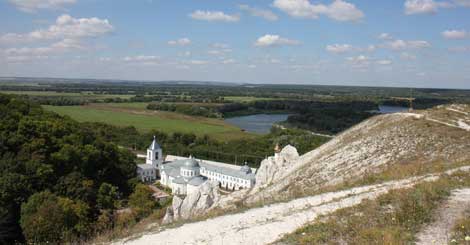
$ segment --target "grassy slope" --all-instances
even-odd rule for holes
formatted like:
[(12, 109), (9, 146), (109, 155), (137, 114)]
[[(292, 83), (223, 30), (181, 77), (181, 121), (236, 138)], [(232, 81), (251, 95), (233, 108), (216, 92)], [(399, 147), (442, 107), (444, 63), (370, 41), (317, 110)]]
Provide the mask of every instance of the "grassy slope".
[(325, 217), (319, 217), (315, 223), (306, 226), (299, 229), (295, 232), (284, 236), (279, 242), (283, 244), (336, 244), (340, 243), (353, 244), (407, 244), (413, 242), (416, 234), (423, 225), (431, 221), (433, 212), (448, 196), (451, 190), (457, 188), (470, 186), (470, 177), (467, 173), (461, 172), (452, 175), (444, 177), (434, 182), (420, 184), (412, 188), (408, 189), (395, 190), (381, 196), (375, 200), (365, 200), (358, 206), (342, 209), (332, 214)]
[(130, 103), (114, 104), (94, 104), (87, 106), (42, 106), (46, 109), (60, 114), (69, 116), (74, 119), (81, 122), (98, 122), (107, 123), (118, 126), (134, 126), (139, 130), (144, 132), (152, 130), (159, 130), (167, 132), (175, 132), (194, 133), (198, 135), (202, 135), (207, 134), (219, 139), (231, 139), (248, 137), (252, 137), (255, 135), (241, 132), (239, 128), (226, 124), (220, 120), (187, 116), (169, 112), (154, 112), (145, 110), (145, 103)]

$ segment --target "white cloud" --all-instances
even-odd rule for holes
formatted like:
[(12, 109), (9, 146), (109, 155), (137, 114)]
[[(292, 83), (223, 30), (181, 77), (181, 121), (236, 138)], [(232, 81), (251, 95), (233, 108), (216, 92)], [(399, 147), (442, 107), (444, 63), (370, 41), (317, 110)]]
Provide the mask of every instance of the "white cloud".
[(376, 63), (380, 65), (391, 65), (393, 62), (390, 60), (389, 60), (383, 59), (385, 60), (377, 60)]
[(331, 45), (328, 45), (326, 46), (326, 50), (329, 52), (338, 54), (341, 53), (345, 53), (353, 50), (353, 47), (351, 45), (347, 44), (335, 44)]
[(269, 64), (278, 64), (282, 63), (281, 60), (274, 58), (270, 58), (265, 61), (265, 62)]
[(173, 40), (168, 41), (168, 45), (177, 46), (186, 46), (191, 44), (191, 40), (187, 38), (179, 38), (181, 39)]
[(182, 52), (178, 53), (178, 56), (181, 57), (188, 57), (192, 55), (193, 54), (189, 51), (184, 51), (186, 52)]
[(320, 15), (324, 15), (332, 19), (339, 21), (358, 21), (364, 17), (364, 13), (355, 6), (355, 5), (342, 0), (334, 0), (331, 4), (327, 5), (321, 4), (313, 4), (306, 0), (276, 0), (273, 2), (273, 6), (287, 13), (288, 15), (299, 18), (306, 18), (317, 19)]
[(233, 64), (237, 62), (233, 59), (226, 59), (221, 62), (223, 64)]
[(417, 57), (414, 55), (406, 52), (402, 52), (400, 55), (400, 58), (403, 60), (415, 60)]
[(353, 68), (358, 68), (362, 69), (366, 68), (370, 65), (371, 61), (371, 60), (368, 56), (362, 55), (358, 55), (360, 56), (351, 57), (347, 57), (346, 60), (351, 64)]
[(15, 48), (11, 48), (0, 50), (0, 54), (5, 57), (7, 61), (19, 62), (28, 61), (47, 58), (53, 55), (61, 54), (75, 50), (83, 50), (87, 49), (77, 40), (69, 39), (64, 39), (64, 40), (54, 43), (48, 46), (40, 47), (29, 47)]
[(138, 55), (140, 56), (127, 56), (123, 58), (123, 61), (130, 62), (141, 62), (156, 61), (160, 59), (160, 57), (156, 56), (142, 55)]
[(233, 51), (230, 49), (215, 49), (213, 50), (209, 50), (207, 53), (211, 55), (216, 55), (216, 56), (228, 54), (226, 53), (229, 53)]
[(398, 40), (391, 41), (386, 43), (384, 46), (385, 47), (394, 50), (399, 50), (416, 49), (427, 48), (431, 47), (431, 44), (430, 43), (426, 41), (418, 40), (407, 41), (398, 39)]
[(356, 63), (368, 62), (370, 59), (370, 58), (364, 55), (358, 55), (360, 56), (351, 57), (347, 57), (346, 60)]
[(228, 44), (222, 43), (214, 43), (210, 46), (216, 49), (228, 49), (230, 46)]
[(282, 36), (276, 35), (267, 34), (263, 36), (259, 38), (258, 38), (254, 45), (260, 47), (278, 46), (285, 45), (299, 45), (301, 41), (280, 37)]
[(198, 10), (188, 15), (192, 18), (198, 20), (211, 21), (232, 22), (238, 22), (241, 18), (237, 15), (228, 15), (221, 11), (206, 11)]
[(100, 19), (95, 17), (91, 18), (74, 18), (66, 14), (58, 17), (55, 24), (50, 26), (46, 29), (41, 29), (24, 34), (8, 33), (0, 37), (0, 41), (9, 43), (24, 42), (31, 42), (44, 40), (61, 39), (63, 38), (74, 39), (90, 37), (98, 37), (112, 32), (114, 28), (107, 19)]
[(209, 63), (208, 61), (202, 60), (191, 60), (187, 63), (194, 65), (204, 65)]
[(464, 30), (447, 30), (441, 33), (444, 38), (449, 39), (465, 39), (467, 36), (468, 35), (466, 31)]
[(405, 14), (409, 15), (416, 14), (423, 14), (436, 13), (439, 8), (447, 8), (452, 7), (452, 4), (448, 2), (439, 2), (432, 0), (406, 0), (404, 4), (405, 10)]
[(270, 10), (266, 10), (253, 7), (251, 7), (248, 5), (239, 5), (239, 8), (247, 12), (251, 15), (256, 17), (260, 17), (270, 21), (274, 21), (278, 20), (278, 16), (271, 11)]
[(132, 65), (140, 65), (149, 66), (160, 65), (161, 63), (161, 59), (159, 56), (149, 55), (140, 55), (136, 56), (127, 56), (122, 58), (121, 60)]
[(8, 1), (21, 11), (31, 13), (36, 12), (36, 11), (45, 9), (50, 10), (55, 10), (62, 9), (67, 5), (76, 3), (76, 0), (8, 0)]
[(378, 37), (378, 39), (385, 40), (391, 40), (394, 38), (388, 33), (381, 33)]

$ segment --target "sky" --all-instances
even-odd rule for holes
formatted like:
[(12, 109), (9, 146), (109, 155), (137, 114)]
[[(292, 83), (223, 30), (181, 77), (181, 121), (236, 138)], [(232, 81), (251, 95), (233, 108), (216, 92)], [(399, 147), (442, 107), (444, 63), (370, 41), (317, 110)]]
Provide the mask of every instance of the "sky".
[(246, 83), (345, 85), (456, 88), (470, 88), (470, 0), (235, 0), (52, 0), (0, 0), (0, 76), (84, 78), (163, 81), (171, 80), (212, 81)]

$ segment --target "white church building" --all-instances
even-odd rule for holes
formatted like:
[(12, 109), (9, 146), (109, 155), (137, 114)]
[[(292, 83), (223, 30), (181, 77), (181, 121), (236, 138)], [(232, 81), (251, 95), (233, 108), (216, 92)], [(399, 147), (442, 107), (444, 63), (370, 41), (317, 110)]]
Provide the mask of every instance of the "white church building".
[(137, 164), (137, 175), (142, 182), (152, 182), (156, 181), (159, 176), (159, 172), (158, 171), (163, 162), (162, 150), (160, 146), (157, 142), (155, 135), (151, 145), (147, 148), (146, 163), (144, 164)]
[(197, 159), (191, 156), (189, 158), (169, 155), (163, 160), (162, 150), (155, 138), (147, 150), (146, 160), (146, 164), (139, 164), (137, 170), (139, 178), (144, 182), (153, 182), (159, 178), (162, 185), (171, 187), (173, 194), (185, 195), (197, 189), (200, 185), (209, 180), (217, 181), (220, 187), (229, 190), (237, 190), (254, 187), (255, 181), (255, 174), (257, 169), (251, 168), (245, 164), (244, 166), (240, 166), (212, 161)]

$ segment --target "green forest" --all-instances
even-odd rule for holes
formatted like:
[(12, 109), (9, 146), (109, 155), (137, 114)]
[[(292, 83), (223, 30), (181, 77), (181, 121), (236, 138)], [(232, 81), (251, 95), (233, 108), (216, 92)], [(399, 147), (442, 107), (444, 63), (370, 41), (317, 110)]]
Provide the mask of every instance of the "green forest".
[(113, 225), (106, 224), (107, 216), (133, 193), (137, 182), (135, 178), (135, 160), (133, 154), (107, 141), (92, 130), (66, 118), (53, 113), (43, 111), (40, 106), (13, 96), (0, 95), (0, 243), (39, 243), (69, 241), (83, 239), (96, 232), (99, 227)]

